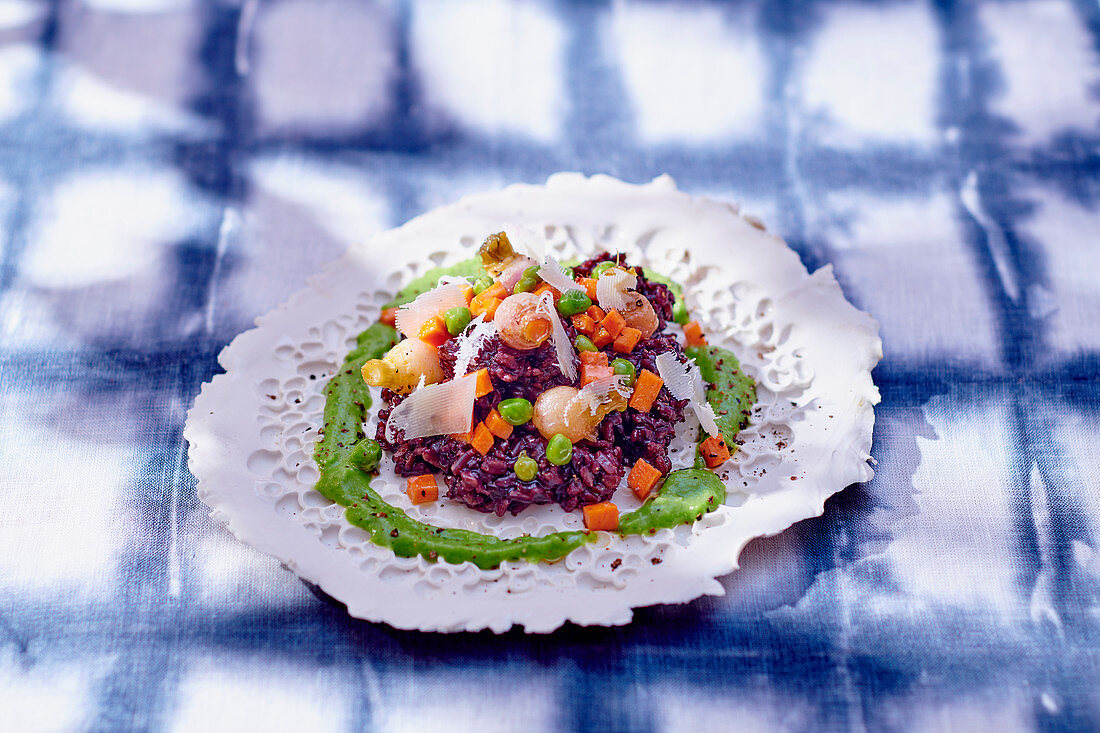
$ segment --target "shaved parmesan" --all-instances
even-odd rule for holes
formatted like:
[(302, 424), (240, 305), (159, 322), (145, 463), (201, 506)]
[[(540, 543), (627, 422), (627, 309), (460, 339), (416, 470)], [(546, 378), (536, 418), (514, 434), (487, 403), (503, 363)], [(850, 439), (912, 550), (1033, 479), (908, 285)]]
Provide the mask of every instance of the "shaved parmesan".
[(457, 275), (441, 275), (437, 282), (437, 287), (447, 285), (456, 285), (463, 289), (470, 286), (469, 280), (465, 277)]
[(588, 407), (591, 415), (595, 415), (600, 405), (607, 402), (612, 391), (618, 392), (621, 397), (628, 397), (630, 393), (625, 383), (627, 379), (625, 375), (614, 374), (596, 379), (581, 388), (574, 400), (583, 401)]
[(504, 227), (504, 231), (513, 246), (514, 250), (522, 254), (526, 254), (537, 262), (541, 262), (546, 253), (546, 243), (544, 237), (527, 227), (516, 223), (511, 223)]
[(497, 333), (497, 329), (493, 321), (486, 322), (483, 315), (479, 315), (473, 320), (468, 328), (461, 334), (457, 338), (458, 343), (454, 373), (455, 378), (463, 377), (468, 373), (471, 363), (475, 360), (489, 338)]
[(691, 399), (696, 395), (696, 386), (692, 373), (693, 362), (689, 360), (686, 364), (679, 361), (674, 352), (669, 351), (657, 355), (655, 360), (659, 375), (672, 396), (678, 400)]
[(689, 400), (689, 405), (698, 418), (703, 429), (710, 435), (717, 435), (719, 431), (713, 409), (706, 398), (706, 387), (699, 369), (693, 360), (689, 359), (687, 363), (680, 362), (672, 351), (659, 354), (655, 359), (659, 375), (672, 396), (679, 400)]
[(617, 268), (611, 268), (603, 273), (599, 278), (596, 285), (597, 302), (603, 310), (608, 311), (613, 309), (623, 311), (628, 304), (625, 291), (632, 289), (637, 285), (637, 277), (633, 274)]
[(418, 338), (421, 328), (425, 322), (451, 308), (458, 307), (465, 307), (467, 303), (465, 297), (464, 289), (457, 284), (451, 282), (432, 289), (420, 295), (412, 301), (400, 307), (396, 313), (395, 324), (400, 332), (410, 338)]
[(547, 254), (544, 258), (540, 267), (538, 274), (543, 280), (560, 293), (564, 293), (568, 290), (573, 289), (579, 289), (578, 285), (559, 262), (551, 255)]
[(558, 365), (561, 373), (571, 381), (577, 380), (577, 372), (574, 363), (575, 351), (562, 324), (555, 308), (552, 295), (547, 291), (540, 296), (537, 308), (537, 312), (549, 319), (552, 327), (551, 337), (557, 356)]
[(469, 375), (449, 381), (430, 385), (423, 385), (413, 392), (391, 412), (386, 425), (386, 437), (393, 441), (397, 430), (403, 431), (405, 440), (424, 437), (468, 432), (472, 428), (476, 381), (476, 375)]

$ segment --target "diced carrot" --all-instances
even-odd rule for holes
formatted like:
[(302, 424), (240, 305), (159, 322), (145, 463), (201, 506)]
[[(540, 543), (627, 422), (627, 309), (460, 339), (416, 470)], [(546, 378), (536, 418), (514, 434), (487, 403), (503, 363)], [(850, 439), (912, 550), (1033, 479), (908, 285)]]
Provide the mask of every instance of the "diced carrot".
[(485, 295), (489, 298), (494, 298), (503, 299), (507, 297), (511, 294), (501, 282), (494, 282), (491, 286), (482, 292), (481, 295)]
[(595, 322), (599, 323), (607, 314), (597, 305), (592, 305), (586, 312)]
[(683, 325), (686, 346), (691, 347), (703, 346), (707, 344), (700, 325), (697, 321), (692, 320)]
[(643, 459), (638, 459), (627, 477), (627, 484), (639, 500), (645, 500), (662, 476), (661, 472)]
[(634, 390), (628, 403), (630, 407), (642, 412), (649, 412), (663, 385), (663, 379), (647, 369), (643, 369), (638, 375), (634, 386)]
[(582, 363), (580, 369), (580, 378), (582, 387), (598, 379), (605, 377), (612, 376), (614, 372), (613, 368), (607, 365), (599, 365)]
[(514, 426), (508, 422), (493, 408), (484, 420), (484, 424), (492, 434), (501, 439), (508, 439), (513, 432)]
[(621, 353), (631, 353), (641, 338), (641, 330), (627, 326), (622, 329), (613, 343), (614, 350)]
[(614, 337), (602, 326), (598, 326), (595, 334), (590, 337), (593, 343), (597, 348), (601, 349), (612, 343), (614, 341)]
[(724, 440), (723, 436), (720, 434), (716, 436), (710, 436), (700, 444), (700, 452), (707, 467), (712, 469), (722, 464), (730, 458), (730, 452)]
[(580, 278), (577, 282), (592, 301), (596, 300), (596, 280), (592, 278)]
[(581, 351), (579, 354), (579, 359), (582, 364), (589, 364), (594, 365), (607, 366), (609, 362), (607, 353), (600, 351)]
[(474, 429), (471, 444), (482, 456), (486, 455), (491, 448), (494, 442), (493, 434), (489, 430), (484, 423), (479, 423)]
[(436, 478), (433, 474), (426, 474), (407, 478), (407, 494), (413, 505), (437, 501), (438, 497), (438, 484)]
[(419, 336), (420, 340), (432, 346), (439, 347), (452, 337), (447, 329), (444, 320), (439, 316), (434, 316), (423, 323), (420, 329)]
[(474, 296), (473, 288), (470, 286), (466, 286), (462, 288), (462, 289), (466, 303), (469, 305), (472, 300)]
[(583, 516), (585, 527), (589, 530), (598, 530), (613, 531), (619, 527), (619, 513), (618, 508), (613, 502), (602, 502), (583, 507)]
[(601, 320), (600, 325), (606, 329), (613, 339), (617, 337), (626, 324), (625, 320), (621, 314), (616, 310), (613, 309)]
[(475, 399), (486, 395), (493, 391), (494, 387), (487, 368), (483, 368), (476, 371)]
[(497, 297), (490, 295), (486, 295), (494, 288), (489, 288), (472, 298), (469, 306), (473, 316), (484, 315), (486, 321), (493, 320), (496, 310), (502, 301), (502, 297)]
[(549, 292), (554, 299), (556, 301), (560, 295), (559, 291), (558, 291), (548, 284), (544, 282), (533, 291), (534, 296), (540, 297), (545, 292)]
[(380, 316), (379, 321), (380, 322), (391, 327), (396, 327), (396, 314), (399, 308), (395, 307), (383, 309)]
[(571, 320), (574, 327), (579, 332), (587, 336), (591, 336), (595, 333), (596, 327), (595, 321), (585, 313), (573, 316)]

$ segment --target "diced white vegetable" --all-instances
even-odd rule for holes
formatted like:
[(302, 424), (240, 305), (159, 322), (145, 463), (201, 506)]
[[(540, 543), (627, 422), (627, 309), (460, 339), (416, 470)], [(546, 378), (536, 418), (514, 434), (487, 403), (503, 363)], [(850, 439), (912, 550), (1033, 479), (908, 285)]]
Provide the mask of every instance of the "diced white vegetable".
[(456, 284), (450, 283), (432, 289), (420, 295), (412, 301), (399, 308), (396, 314), (395, 323), (399, 331), (409, 338), (418, 338), (420, 330), (424, 323), (434, 316), (440, 315), (450, 308), (467, 306), (463, 288)]
[(471, 323), (472, 328), (469, 328), (457, 337), (458, 341), (454, 376), (458, 378), (464, 376), (468, 373), (470, 365), (478, 355), (485, 344), (497, 331), (495, 324), (491, 321), (486, 322), (483, 315), (479, 315)]
[(626, 307), (628, 302), (624, 292), (637, 286), (637, 276), (617, 268), (611, 268), (603, 273), (598, 279), (596, 285), (597, 301), (602, 310), (609, 311), (613, 309), (623, 311)]
[(467, 432), (472, 426), (476, 384), (476, 375), (472, 374), (442, 383), (421, 386), (413, 392), (391, 412), (386, 425), (386, 437), (393, 441), (396, 429), (404, 431), (404, 438), (408, 439)]
[(679, 400), (689, 400), (689, 405), (697, 416), (703, 429), (711, 436), (719, 433), (714, 412), (706, 397), (706, 387), (699, 368), (691, 358), (686, 364), (679, 361), (673, 352), (665, 352), (658, 355), (655, 360), (659, 375), (672, 396)]
[(551, 255), (547, 254), (543, 260), (538, 273), (541, 278), (552, 287), (562, 293), (572, 289), (579, 289), (578, 285), (561, 264)]
[(545, 292), (539, 297), (538, 309), (539, 313), (549, 319), (552, 327), (551, 337), (556, 352), (558, 364), (561, 373), (571, 381), (577, 380), (577, 372), (574, 363), (575, 350), (562, 324), (554, 305), (553, 297), (549, 292)]

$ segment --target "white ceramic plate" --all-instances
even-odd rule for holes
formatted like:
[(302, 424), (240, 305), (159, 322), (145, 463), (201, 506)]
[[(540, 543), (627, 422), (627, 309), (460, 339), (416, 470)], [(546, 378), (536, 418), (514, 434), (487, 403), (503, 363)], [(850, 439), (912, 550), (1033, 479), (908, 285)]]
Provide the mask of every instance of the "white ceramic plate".
[[(716, 578), (736, 570), (739, 551), (754, 537), (778, 533), (796, 521), (822, 514), (825, 499), (851, 483), (868, 480), (874, 404), (880, 399), (869, 372), (882, 356), (876, 321), (846, 302), (829, 266), (810, 275), (786, 244), (738, 215), (736, 206), (680, 193), (667, 176), (640, 187), (602, 176), (557, 174), (543, 186), (518, 185), (439, 208), (354, 248), (311, 280), (306, 288), (237, 337), (218, 357), (226, 371), (205, 385), (188, 416), (189, 467), (198, 480), (198, 495), (239, 539), (270, 555), (347, 606), (350, 615), (403, 628), (437, 631), (507, 630), (517, 623), (529, 632), (549, 632), (565, 623), (613, 625), (629, 623), (635, 607), (724, 593)], [(733, 350), (758, 386), (758, 402), (740, 448), (721, 475), (729, 488), (726, 504), (693, 525), (625, 539), (606, 533), (556, 563), (509, 562), (494, 570), (395, 556), (345, 519), (344, 510), (312, 490), (319, 473), (311, 457), (324, 404), (323, 387), (362, 331), (378, 319), (381, 305), (424, 269), (469, 259), (485, 236), (515, 222), (544, 234), (561, 259), (607, 251), (626, 251), (629, 262), (669, 275), (684, 285), (688, 306), (712, 343)], [(580, 515), (537, 506), (514, 517), (487, 516), (447, 500), (411, 508), (389, 463), (384, 463), (374, 488), (413, 517), (440, 526), (467, 528), (503, 537), (581, 528)], [(673, 458), (683, 466), (690, 460), (692, 445), (683, 439), (673, 442)], [(624, 513), (638, 505), (628, 490), (619, 490), (614, 499)]]

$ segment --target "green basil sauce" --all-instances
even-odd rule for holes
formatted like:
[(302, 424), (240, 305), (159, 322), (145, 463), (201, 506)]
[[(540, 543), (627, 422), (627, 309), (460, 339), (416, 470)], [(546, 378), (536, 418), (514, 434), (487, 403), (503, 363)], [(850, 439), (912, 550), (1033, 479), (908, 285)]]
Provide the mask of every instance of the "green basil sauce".
[[(324, 433), (313, 454), (321, 473), (315, 489), (328, 499), (346, 507), (347, 520), (368, 532), (371, 541), (405, 558), (420, 555), (432, 561), (439, 559), (456, 564), (468, 561), (483, 569), (495, 568), (506, 560), (558, 561), (577, 548), (596, 539), (596, 532), (568, 531), (505, 540), (472, 531), (436, 527), (410, 518), (403, 510), (384, 501), (371, 486), (373, 475), (354, 466), (353, 452), (360, 443), (368, 439), (361, 431), (371, 405), (369, 387), (363, 382), (360, 371), (365, 361), (383, 356), (399, 339), (396, 330), (378, 322), (359, 335), (356, 346), (325, 388)], [(658, 490), (638, 510), (620, 516), (620, 535), (649, 533), (695, 521), (724, 503), (726, 486), (708, 470), (695, 468), (670, 472)], [(707, 347), (715, 352), (706, 363), (697, 355), (705, 380), (717, 385), (713, 391), (727, 402), (715, 403), (715, 409), (732, 405), (731, 398), (751, 398), (718, 419), (745, 414), (756, 394), (743, 388), (735, 393), (728, 385), (741, 384), (737, 361), (728, 351)], [(387, 307), (403, 304), (434, 285), (440, 275), (476, 276), (480, 271), (480, 261), (475, 258), (448, 268), (434, 268), (415, 280)]]
[(720, 347), (707, 345), (685, 348), (686, 355), (696, 361), (703, 379), (709, 386), (706, 396), (716, 415), (716, 422), (723, 436), (729, 441), (749, 424), (752, 406), (756, 400), (755, 382), (741, 370), (739, 362), (733, 353)]

